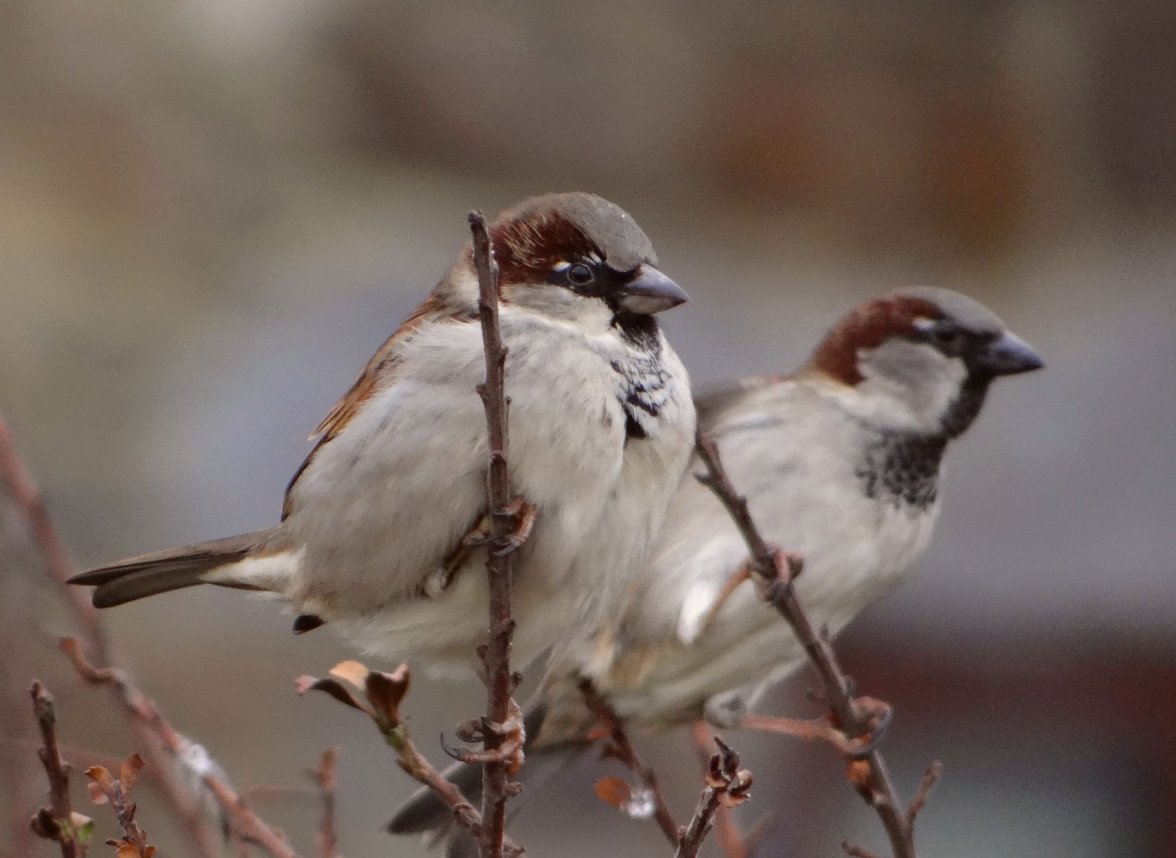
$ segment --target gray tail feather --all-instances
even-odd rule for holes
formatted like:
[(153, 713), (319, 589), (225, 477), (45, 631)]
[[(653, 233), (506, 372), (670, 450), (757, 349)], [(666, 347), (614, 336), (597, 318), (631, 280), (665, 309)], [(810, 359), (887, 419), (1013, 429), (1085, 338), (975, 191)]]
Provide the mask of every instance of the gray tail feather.
[[(204, 583), (201, 577), (211, 569), (238, 561), (263, 542), (269, 531), (260, 531), (134, 557), (116, 563), (86, 571), (71, 578), (69, 584), (94, 585), (93, 604), (99, 608), (110, 607), (165, 592)], [(239, 585), (250, 590), (248, 585)]]
[[(428, 845), (444, 844), (445, 858), (473, 858), (478, 855), (477, 844), (467, 832), (457, 827), (451, 809), (429, 788), (421, 788), (397, 809), (386, 830), (395, 835), (422, 835)], [(546, 713), (546, 707), (542, 703), (528, 708), (524, 720), (527, 736), (527, 761), (519, 775), (524, 786), (523, 799), (536, 793), (538, 786), (563, 769), (590, 745), (585, 741), (568, 741), (536, 748), (531, 746), (539, 735)], [(478, 806), (481, 800), (481, 766), (458, 763), (449, 767), (444, 774), (473, 805)]]

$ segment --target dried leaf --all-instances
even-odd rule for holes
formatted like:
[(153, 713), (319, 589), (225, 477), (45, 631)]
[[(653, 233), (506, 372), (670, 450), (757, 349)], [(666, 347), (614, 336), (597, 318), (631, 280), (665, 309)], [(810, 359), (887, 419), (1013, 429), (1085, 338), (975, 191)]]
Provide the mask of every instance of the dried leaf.
[(136, 846), (125, 840), (121, 840), (116, 845), (116, 858), (140, 858), (140, 851)]
[(369, 672), (368, 668), (360, 662), (353, 660), (346, 660), (335, 665), (329, 672), (331, 676), (349, 682), (358, 689), (363, 690)]
[(95, 766), (86, 770), (85, 774), (91, 779), (88, 786), (91, 799), (95, 805), (101, 805), (109, 801), (109, 794), (113, 790), (115, 782), (108, 770), (101, 766)]
[(297, 678), (296, 682), (298, 693), (302, 695), (311, 690), (323, 691), (340, 702), (356, 709), (369, 715), (373, 714), (370, 709), (339, 681), (329, 678), (320, 679), (305, 675)]
[(407, 664), (401, 664), (393, 673), (369, 672), (365, 679), (365, 694), (375, 711), (378, 719), (385, 727), (400, 725), (399, 705), (407, 693), (410, 685), (410, 676)]
[(615, 809), (619, 810), (632, 799), (632, 790), (629, 784), (622, 778), (613, 776), (602, 778), (596, 782), (594, 790), (597, 798)]
[(139, 773), (146, 765), (142, 757), (137, 753), (133, 753), (122, 763), (119, 780), (124, 795), (129, 795), (138, 778)]
[(94, 766), (86, 769), (85, 774), (105, 792), (111, 790), (114, 784), (114, 779), (108, 770), (102, 766)]

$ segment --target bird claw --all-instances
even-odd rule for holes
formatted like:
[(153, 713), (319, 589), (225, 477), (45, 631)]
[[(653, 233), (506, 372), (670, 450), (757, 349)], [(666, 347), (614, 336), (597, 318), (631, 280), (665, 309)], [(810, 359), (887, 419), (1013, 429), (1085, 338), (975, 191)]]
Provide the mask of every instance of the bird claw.
[(448, 747), (443, 734), (440, 741), (443, 751), (452, 758), (463, 763), (481, 765), (488, 763), (505, 764), (508, 774), (513, 775), (520, 769), (523, 763), (526, 734), (521, 710), (513, 703), (511, 715), (503, 722), (495, 722), (485, 717), (470, 720), (457, 725), (456, 735), (463, 742), (484, 742), (490, 735), (501, 740), (498, 748), (478, 750)]
[(738, 723), (739, 728), (794, 736), (804, 739), (819, 739), (827, 742), (845, 756), (858, 761), (875, 750), (886, 733), (892, 721), (893, 709), (885, 702), (869, 697), (859, 697), (854, 701), (863, 712), (864, 731), (858, 735), (850, 736), (840, 727), (830, 720), (831, 716), (811, 720), (752, 715), (747, 716)]
[[(496, 556), (502, 556), (513, 552), (524, 545), (530, 536), (537, 518), (538, 510), (536, 506), (527, 502), (520, 496), (515, 498), (503, 509), (493, 514), (484, 515), (478, 522), (461, 540), (461, 546), (465, 548), (481, 547), (499, 543), (493, 552)], [(494, 520), (496, 516), (509, 517), (513, 522), (511, 531), (501, 536), (497, 537), (492, 534)]]
[(504, 556), (517, 550), (529, 539), (538, 515), (537, 507), (524, 501), (522, 497), (517, 497), (501, 512), (513, 519), (512, 530), (503, 537), (492, 536), (494, 516), (490, 514), (483, 515), (458, 542), (454, 549), (445, 558), (435, 577), (425, 589), (426, 595), (436, 595), (448, 589), (460, 568), (467, 562), (473, 549), (490, 546), (493, 556)]
[(493, 552), (495, 556), (503, 556), (513, 553), (523, 546), (529, 539), (537, 519), (538, 509), (535, 505), (528, 503), (520, 496), (516, 498), (502, 511), (502, 515), (508, 515), (514, 520), (514, 525), (511, 531), (500, 538), (501, 543)]

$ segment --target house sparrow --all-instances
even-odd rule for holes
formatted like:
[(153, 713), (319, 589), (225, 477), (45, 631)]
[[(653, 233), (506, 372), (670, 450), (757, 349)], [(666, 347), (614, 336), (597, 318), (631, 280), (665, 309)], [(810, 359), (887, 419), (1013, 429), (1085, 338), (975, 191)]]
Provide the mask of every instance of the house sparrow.
[[(698, 402), (700, 427), (716, 442), (731, 481), (748, 499), (750, 511), (765, 538), (804, 557), (805, 571), (795, 582), (796, 594), (814, 626), (836, 634), (861, 610), (888, 592), (914, 568), (926, 552), (940, 508), (939, 479), (945, 448), (972, 425), (994, 378), (1042, 368), (1042, 360), (988, 309), (963, 295), (934, 287), (899, 290), (857, 307), (831, 330), (805, 366), (792, 375), (753, 378)], [(637, 728), (666, 728), (700, 719), (722, 727), (736, 727), (763, 690), (802, 667), (807, 657), (788, 625), (738, 574), (749, 554), (743, 538), (714, 494), (693, 476), (702, 467), (696, 460), (678, 487), (652, 562), (639, 579), (620, 621), (607, 635), (612, 654), (605, 669), (588, 675), (622, 720)], [(530, 717), (530, 761), (582, 748), (596, 720), (585, 705), (574, 674), (550, 677)], [(395, 832), (441, 830), (448, 821), (432, 795), (419, 795), (399, 811), (390, 828)], [(453, 772), (460, 782), (477, 784), (473, 774)]]
[[(274, 593), (298, 611), (295, 632), (328, 622), (369, 654), (417, 661), (442, 674), (467, 665), (485, 636), (488, 594), (484, 550), (475, 539), (486, 510), (487, 427), (477, 388), (485, 373), (476, 276), (469, 242), (439, 284), (368, 362), (360, 377), (315, 430), (317, 443), (287, 487), (281, 522), (270, 529), (136, 557), (79, 574), (71, 582), (95, 586), (94, 605), (106, 607), (201, 583)], [(512, 652), (521, 666), (559, 638), (566, 652), (614, 611), (635, 569), (645, 564), (691, 449), (695, 418), (686, 371), (660, 331), (654, 315), (688, 300), (681, 288), (659, 271), (651, 242), (628, 214), (614, 204), (584, 192), (533, 197), (497, 216), (489, 229), (500, 272), (500, 331), (507, 349), (506, 392), (511, 401), (509, 458), (513, 490), (537, 509), (539, 522), (517, 556), (512, 606), (518, 625)]]

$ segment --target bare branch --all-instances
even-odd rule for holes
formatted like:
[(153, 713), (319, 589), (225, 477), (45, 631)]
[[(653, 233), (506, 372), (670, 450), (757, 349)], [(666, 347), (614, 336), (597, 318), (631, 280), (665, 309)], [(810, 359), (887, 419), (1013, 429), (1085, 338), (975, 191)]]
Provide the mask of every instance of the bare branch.
[(335, 822), (336, 802), (335, 790), (336, 786), (335, 772), (337, 748), (330, 748), (321, 755), (319, 766), (315, 769), (308, 770), (307, 774), (319, 789), (322, 805), (322, 815), (318, 834), (319, 858), (338, 858), (336, 826)]
[(86, 774), (91, 781), (91, 795), (96, 804), (109, 802), (124, 833), (121, 841), (107, 841), (108, 845), (116, 846), (116, 858), (153, 858), (156, 848), (149, 844), (146, 833), (135, 819), (137, 804), (129, 799), (139, 773), (145, 764), (141, 756), (136, 753), (127, 758), (121, 766), (119, 777), (115, 778), (104, 766), (95, 766), (87, 769)]
[(70, 658), (80, 677), (91, 685), (109, 687), (138, 733), (148, 738), (150, 746), (161, 748), (167, 753), (158, 755), (164, 770), (156, 772), (160, 777), (173, 777), (171, 759), (189, 767), (202, 785), (231, 820), (235, 828), (274, 858), (296, 858), (296, 854), (279, 832), (269, 826), (253, 812), (245, 801), (220, 775), (220, 769), (201, 747), (177, 731), (163, 716), (154, 702), (143, 694), (124, 671), (107, 667), (95, 667), (86, 657), (79, 642), (73, 638), (64, 638), (61, 647)]
[[(373, 721), (388, 745), (396, 752), (398, 766), (410, 776), (433, 791), (453, 813), (456, 822), (478, 839), (482, 830), (482, 816), (465, 798), (454, 784), (446, 779), (415, 746), (400, 715), (399, 707), (410, 686), (410, 674), (407, 664), (402, 664), (391, 674), (369, 670), (358, 661), (345, 661), (331, 670), (331, 677), (320, 679), (308, 676), (298, 677), (297, 684), (300, 695), (310, 690), (322, 691), (342, 703), (366, 714)], [(502, 854), (510, 858), (522, 855), (524, 850), (503, 836)], [(343, 680), (363, 691), (365, 698), (361, 699), (344, 685)]]
[(507, 760), (498, 757), (507, 736), (521, 733), (521, 722), (511, 718), (512, 694), (519, 679), (511, 672), (510, 655), (514, 626), (511, 614), (511, 593), (513, 573), (513, 553), (520, 541), (511, 537), (519, 526), (518, 516), (510, 509), (512, 502), (507, 457), (509, 447), (508, 426), (509, 401), (505, 394), (505, 361), (508, 349), (502, 343), (498, 321), (498, 271), (485, 218), (478, 210), (469, 214), (475, 264), (479, 282), (479, 309), (485, 353), (486, 380), (478, 389), (486, 412), (490, 454), (487, 478), (487, 501), (492, 522), (487, 563), (490, 595), (488, 641), (481, 653), (487, 689), (487, 712), (482, 739), (486, 756), (483, 769), (482, 828), (480, 842), (481, 858), (502, 858), (506, 800), (517, 789), (508, 782), (511, 771), (521, 765), (521, 750)]
[(597, 692), (590, 679), (582, 678), (579, 682), (579, 688), (587, 706), (598, 719), (602, 728), (606, 730), (612, 743), (609, 753), (627, 767), (638, 780), (642, 788), (652, 801), (654, 818), (660, 829), (673, 846), (677, 847), (682, 829), (675, 820), (661, 791), (654, 770), (642, 761), (627, 734), (622, 721), (605, 698)]
[(79, 816), (73, 812), (69, 792), (69, 775), (72, 767), (60, 754), (56, 733), (56, 718), (53, 697), (38, 680), (34, 680), (31, 689), (34, 713), (40, 729), (43, 745), (39, 751), (39, 755), (48, 777), (50, 788), (50, 807), (40, 809), (31, 822), (32, 829), (38, 836), (58, 841), (63, 858), (78, 858), (86, 853), (86, 849), (77, 836), (76, 828)]
[(715, 443), (699, 429), (696, 440), (697, 451), (707, 470), (707, 475), (699, 478), (716, 494), (741, 532), (751, 554), (751, 570), (757, 575), (760, 595), (780, 613), (804, 648), (820, 680), (825, 700), (837, 725), (851, 741), (861, 739), (866, 750), (850, 758), (849, 771), (850, 779), (869, 804), (874, 807), (887, 833), (895, 858), (916, 858), (913, 834), (913, 815), (903, 809), (880, 752), (873, 747), (877, 721), (869, 710), (853, 696), (851, 682), (839, 665), (834, 652), (825, 637), (817, 632), (794, 594), (792, 581), (802, 570), (802, 560), (770, 546), (762, 536), (750, 514), (746, 500), (736, 490), (724, 470)]
[[(104, 665), (115, 661), (101, 617), (84, 591), (66, 584), (74, 570), (42, 498), (30, 474), (17, 453), (6, 422), (0, 413), (0, 483), (6, 486), (14, 502), (28, 523), (46, 566), (46, 571), (77, 620), (87, 649), (95, 660)], [(140, 752), (144, 754), (156, 777), (161, 797), (185, 827), (195, 849), (206, 858), (216, 858), (220, 853), (217, 831), (200, 811), (199, 802), (173, 772), (166, 755), (148, 727), (133, 715), (133, 711), (124, 705), (123, 710)], [(133, 687), (129, 678), (124, 675), (124, 687)]]
[(710, 758), (706, 783), (691, 821), (681, 834), (675, 858), (696, 858), (704, 840), (713, 826), (715, 816), (722, 807), (733, 807), (747, 800), (753, 777), (748, 770), (739, 768), (739, 756), (716, 735), (714, 740), (720, 751)]
[(943, 764), (937, 760), (932, 762), (925, 772), (906, 812), (908, 824), (912, 827), (918, 815), (925, 805), (930, 792), (942, 776)]
[[(746, 834), (741, 832), (730, 807), (721, 805), (715, 815), (715, 824), (719, 846), (725, 858), (752, 858), (756, 850), (775, 825), (775, 815), (769, 812), (760, 817)], [(703, 722), (696, 722), (692, 729), (692, 736), (701, 764), (705, 767), (709, 767), (712, 734), (708, 726)], [(738, 726), (743, 729), (742, 723)]]

